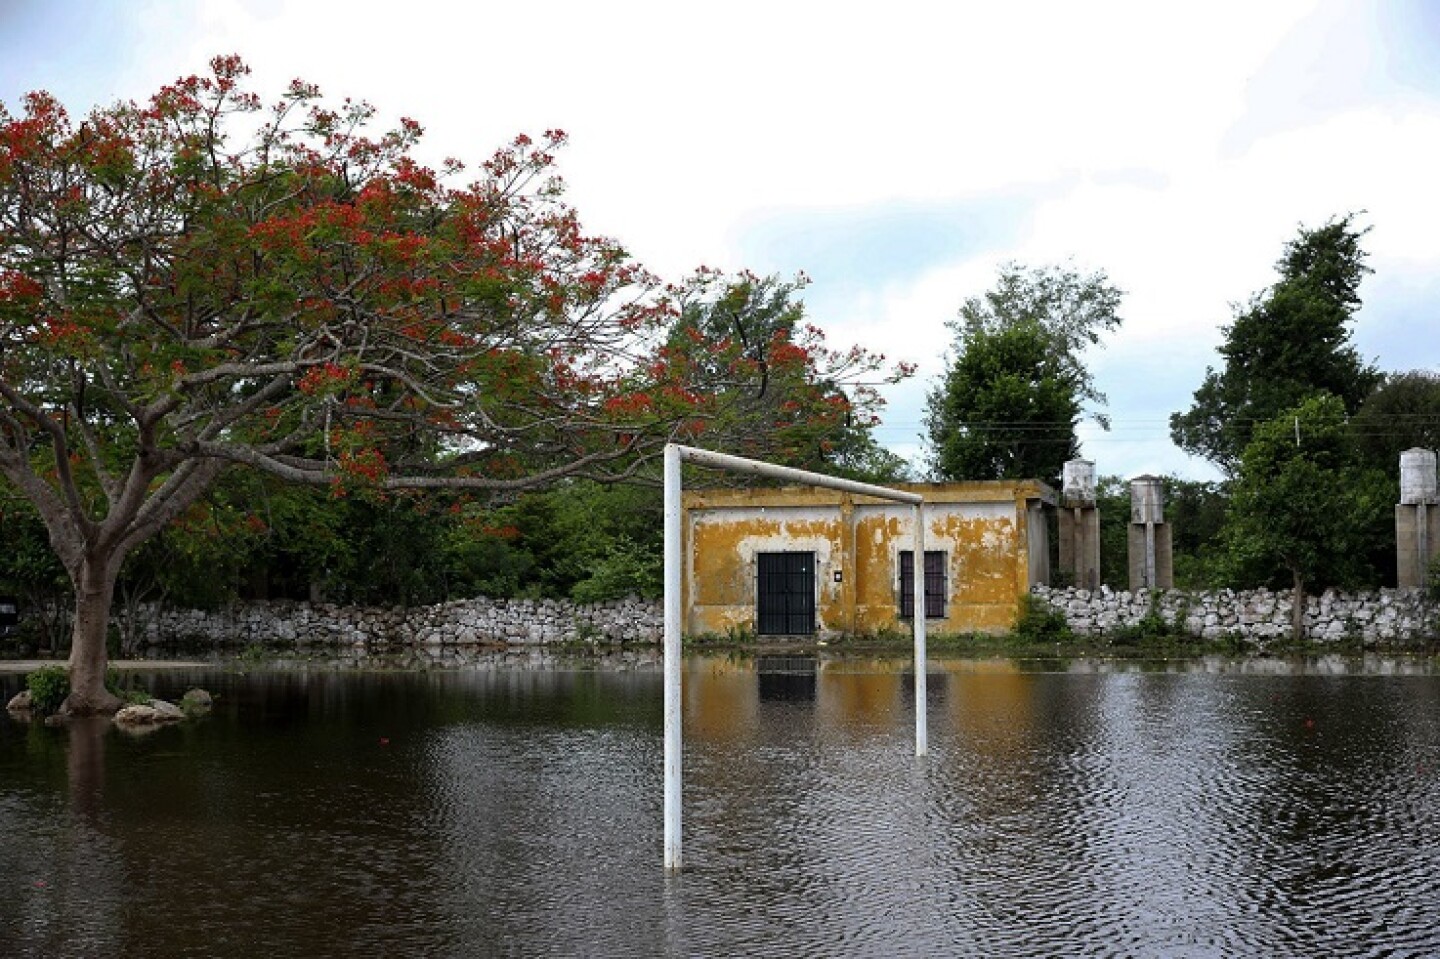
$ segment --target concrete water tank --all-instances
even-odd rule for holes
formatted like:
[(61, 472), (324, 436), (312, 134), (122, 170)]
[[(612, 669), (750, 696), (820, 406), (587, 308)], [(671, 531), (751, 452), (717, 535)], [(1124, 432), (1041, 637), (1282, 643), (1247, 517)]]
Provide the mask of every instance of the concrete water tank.
[(1437, 456), (1434, 451), (1421, 448), (1412, 448), (1401, 453), (1400, 462), (1401, 485), (1400, 500), (1401, 505), (1434, 504), (1440, 501), (1440, 494), (1437, 494)]
[(1164, 522), (1163, 511), (1163, 490), (1161, 478), (1155, 476), (1145, 475), (1131, 479), (1131, 522), (1137, 524), (1153, 523), (1159, 524)]
[(1067, 505), (1092, 504), (1096, 501), (1096, 483), (1094, 462), (1078, 459), (1066, 462), (1063, 466), (1062, 475), (1062, 496)]

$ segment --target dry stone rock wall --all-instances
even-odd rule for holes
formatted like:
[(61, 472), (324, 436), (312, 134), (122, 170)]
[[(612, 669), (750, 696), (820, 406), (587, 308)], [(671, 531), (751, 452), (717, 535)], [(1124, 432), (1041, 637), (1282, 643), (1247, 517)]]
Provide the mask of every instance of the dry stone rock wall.
[(131, 629), (121, 630), (142, 646), (207, 645), (221, 646), (354, 647), (377, 648), (414, 646), (489, 645), (531, 645), (594, 642), (658, 642), (664, 633), (660, 603), (633, 599), (584, 605), (558, 600), (505, 600), (473, 599), (405, 609), (345, 606), (287, 601), (237, 603), (211, 611), (140, 607)]
[[(1114, 591), (1105, 586), (1095, 590), (1036, 586), (1033, 595), (1064, 615), (1073, 632), (1094, 636), (1139, 624), (1153, 608), (1167, 624), (1181, 625), (1188, 634), (1207, 639), (1237, 638), (1261, 648), (1274, 641), (1289, 638), (1293, 598), (1288, 591), (1257, 590), (1189, 592), (1177, 591)], [(1315, 642), (1336, 642), (1358, 639), (1367, 643), (1412, 643), (1434, 638), (1440, 628), (1440, 607), (1426, 601), (1422, 590), (1382, 590), (1375, 592), (1344, 593), (1331, 591), (1308, 597), (1303, 615), (1305, 638)]]
[[(493, 600), (481, 598), (406, 609), (344, 606), (287, 601), (238, 603), (212, 612), (141, 606), (130, 629), (121, 628), (135, 646), (243, 647), (253, 645), (332, 649), (444, 648), (496, 645), (527, 647), (581, 643), (659, 643), (664, 635), (661, 603), (636, 599), (584, 605), (558, 600)], [(1063, 614), (1074, 632), (1092, 637), (1139, 624), (1153, 609), (1168, 624), (1179, 624), (1190, 634), (1209, 640), (1235, 638), (1259, 649), (1290, 636), (1291, 594), (1266, 590), (1192, 592), (1036, 587), (1032, 594)], [(1329, 592), (1308, 598), (1303, 618), (1306, 638), (1318, 643), (1360, 640), (1369, 644), (1410, 644), (1440, 638), (1440, 606), (1426, 601), (1421, 590), (1383, 590), (1358, 593)]]

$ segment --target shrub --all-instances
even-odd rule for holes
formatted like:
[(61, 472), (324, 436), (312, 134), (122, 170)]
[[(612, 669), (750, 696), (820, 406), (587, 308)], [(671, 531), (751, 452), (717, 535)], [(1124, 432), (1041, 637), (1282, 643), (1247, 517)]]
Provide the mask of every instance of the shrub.
[(70, 691), (69, 675), (66, 666), (46, 666), (27, 674), (25, 679), (27, 688), (31, 696), (31, 709), (38, 714), (52, 714), (58, 711)]
[(585, 604), (621, 599), (631, 595), (646, 598), (659, 597), (663, 592), (663, 554), (620, 537), (607, 552), (590, 563), (587, 571), (588, 577), (577, 582), (569, 591), (573, 601)]
[(1184, 627), (1184, 615), (1179, 615), (1174, 622), (1165, 619), (1158, 608), (1158, 604), (1152, 604), (1141, 619), (1132, 625), (1119, 628), (1109, 632), (1109, 638), (1112, 643), (1123, 646), (1146, 647), (1166, 647), (1184, 644), (1191, 639)]
[(1073, 641), (1074, 637), (1063, 614), (1045, 602), (1033, 596), (1027, 595), (1023, 598), (1021, 611), (1013, 631), (1014, 638), (1023, 642), (1035, 644), (1048, 644), (1067, 643)]

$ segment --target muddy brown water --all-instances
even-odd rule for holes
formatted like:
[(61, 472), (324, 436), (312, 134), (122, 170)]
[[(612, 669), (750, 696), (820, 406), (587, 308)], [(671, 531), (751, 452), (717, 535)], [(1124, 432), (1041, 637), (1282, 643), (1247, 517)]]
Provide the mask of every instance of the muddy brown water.
[[(913, 698), (905, 662), (791, 657), (693, 657), (685, 667), (685, 871), (668, 877), (661, 868), (661, 677), (656, 662), (492, 662), (430, 672), (238, 667), (156, 671), (137, 677), (162, 696), (199, 684), (218, 696), (211, 716), (136, 738), (97, 721), (53, 729), (0, 716), (0, 955), (853, 956), (1431, 956), (1440, 954), (1440, 677), (1429, 664), (1322, 662), (1285, 664), (933, 661), (929, 685), (930, 756), (913, 756)], [(0, 696), (19, 690), (20, 676), (0, 674)]]

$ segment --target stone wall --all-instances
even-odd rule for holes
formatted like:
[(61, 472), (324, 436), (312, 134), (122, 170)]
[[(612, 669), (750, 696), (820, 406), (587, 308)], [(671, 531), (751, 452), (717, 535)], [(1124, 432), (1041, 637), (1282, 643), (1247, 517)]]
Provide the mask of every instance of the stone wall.
[(224, 646), (272, 645), (368, 648), (497, 644), (526, 645), (584, 642), (658, 642), (663, 635), (663, 617), (660, 603), (635, 599), (584, 605), (554, 600), (505, 600), (475, 599), (411, 608), (356, 607), (287, 601), (237, 603), (218, 610), (206, 611), (141, 606), (132, 628), (121, 627), (131, 646), (213, 645)]
[[(1290, 636), (1292, 604), (1291, 592), (1263, 590), (1188, 592), (1177, 591), (1113, 591), (1106, 586), (1096, 590), (1036, 586), (1032, 594), (1064, 615), (1073, 632), (1092, 636), (1138, 624), (1157, 602), (1159, 616), (1172, 625), (1182, 621), (1185, 632), (1207, 639), (1237, 638), (1260, 647)], [(1306, 638), (1316, 642), (1335, 642), (1357, 638), (1369, 643), (1411, 643), (1435, 638), (1440, 630), (1440, 606), (1426, 601), (1421, 590), (1381, 590), (1377, 592), (1343, 593), (1331, 591), (1307, 598), (1303, 621)]]

